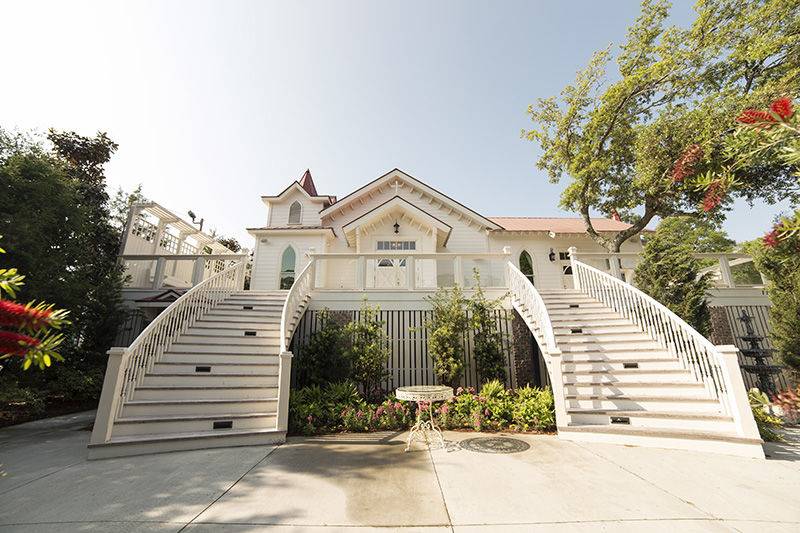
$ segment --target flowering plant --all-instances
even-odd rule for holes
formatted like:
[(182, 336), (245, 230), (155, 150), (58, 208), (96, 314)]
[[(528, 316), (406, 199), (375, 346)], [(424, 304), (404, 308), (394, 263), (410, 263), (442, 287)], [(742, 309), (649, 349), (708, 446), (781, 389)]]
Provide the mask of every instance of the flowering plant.
[[(55, 331), (69, 323), (66, 319), (68, 311), (54, 308), (52, 304), (31, 302), (23, 304), (7, 299), (3, 299), (4, 294), (13, 299), (24, 284), (24, 276), (19, 274), (15, 268), (1, 268), (0, 273), (0, 361), (14, 357), (21, 357), (23, 369), (27, 370), (34, 364), (43, 369), (51, 365), (53, 360), (63, 360), (56, 350), (63, 341), (63, 334)], [(6, 252), (0, 247), (0, 255)]]
[[(672, 168), (672, 180), (696, 191), (704, 193), (701, 207), (704, 212), (713, 211), (722, 203), (728, 192), (733, 191), (742, 184), (739, 175), (743, 170), (776, 163), (785, 166), (800, 179), (800, 116), (790, 98), (782, 97), (773, 101), (767, 109), (745, 109), (736, 117), (737, 126), (731, 135), (725, 134), (721, 148), (724, 164), (719, 168), (708, 169), (704, 172), (699, 171), (706, 153), (711, 148), (693, 144), (687, 147)], [(792, 217), (785, 217), (764, 236), (763, 243), (769, 247), (776, 247), (779, 241), (800, 232), (800, 211), (796, 211)]]

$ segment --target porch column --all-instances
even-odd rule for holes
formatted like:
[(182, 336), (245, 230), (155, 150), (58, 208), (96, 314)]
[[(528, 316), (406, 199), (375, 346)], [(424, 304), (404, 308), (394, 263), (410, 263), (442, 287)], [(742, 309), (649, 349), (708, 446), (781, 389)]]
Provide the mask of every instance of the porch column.
[(459, 255), (454, 258), (454, 286), (463, 286), (463, 268), (462, 257)]
[(416, 277), (415, 260), (414, 256), (408, 256), (406, 259), (406, 269), (407, 285), (407, 289), (412, 291), (416, 289)]
[(356, 279), (356, 289), (362, 291), (366, 289), (366, 260), (365, 256), (361, 255), (356, 259), (356, 273), (355, 271)]
[(568, 251), (570, 259), (570, 263), (572, 271), (573, 282), (573, 286), (576, 290), (580, 290), (580, 281), (579, 277), (577, 273), (577, 248), (573, 246), (568, 248)]

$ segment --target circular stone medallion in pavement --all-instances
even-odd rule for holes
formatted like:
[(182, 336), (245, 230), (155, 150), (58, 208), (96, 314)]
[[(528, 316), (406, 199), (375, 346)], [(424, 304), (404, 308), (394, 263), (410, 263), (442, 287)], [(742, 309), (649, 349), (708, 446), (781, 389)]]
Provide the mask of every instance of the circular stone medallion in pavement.
[(505, 437), (479, 437), (477, 438), (471, 438), (461, 441), (460, 447), (467, 450), (480, 453), (501, 454), (519, 453), (528, 450), (531, 446), (526, 442), (520, 439)]

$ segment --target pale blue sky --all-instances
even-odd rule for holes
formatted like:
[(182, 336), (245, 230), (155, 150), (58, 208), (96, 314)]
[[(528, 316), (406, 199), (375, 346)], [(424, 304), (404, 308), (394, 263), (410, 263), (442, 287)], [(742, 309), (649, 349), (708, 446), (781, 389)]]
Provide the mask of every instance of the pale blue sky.
[[(397, 166), (485, 215), (562, 216), (557, 206), (560, 188), (535, 169), (535, 146), (520, 139), (520, 130), (528, 125), (525, 109), (536, 98), (556, 94), (597, 49), (622, 40), (639, 7), (636, 1), (506, 2), (239, 1), (85, 2), (29, 1), (0, 3), (0, 48), (3, 54), (0, 88), (0, 124), (5, 127), (74, 129), (85, 135), (105, 129), (121, 146), (107, 172), (112, 186), (129, 189), (141, 182), (146, 195), (182, 214), (191, 208), (219, 232), (249, 240), (243, 228), (263, 224), (265, 212), (259, 196), (278, 192), (309, 167), (321, 193), (341, 196)], [(777, 209), (737, 206), (725, 227), (737, 240), (748, 239), (764, 233)], [(673, 16), (680, 23), (692, 19), (691, 2), (676, 1)]]

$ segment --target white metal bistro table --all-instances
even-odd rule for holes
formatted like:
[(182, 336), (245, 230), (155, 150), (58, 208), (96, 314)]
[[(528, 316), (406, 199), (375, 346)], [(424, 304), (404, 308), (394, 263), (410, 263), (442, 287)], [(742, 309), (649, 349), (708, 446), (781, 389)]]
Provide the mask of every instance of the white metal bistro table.
[[(432, 432), (436, 437), (443, 448), (444, 442), (442, 432), (435, 422), (433, 407), (433, 402), (446, 401), (453, 397), (453, 391), (451, 387), (435, 385), (421, 385), (419, 386), (412, 386), (400, 387), (396, 389), (396, 397), (401, 400), (416, 402), (418, 406), (416, 422), (410, 431), (405, 451), (409, 451), (414, 440), (422, 440), (430, 447)], [(423, 404), (427, 404), (429, 420), (422, 421)]]

